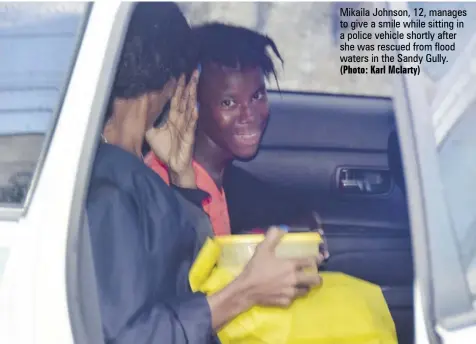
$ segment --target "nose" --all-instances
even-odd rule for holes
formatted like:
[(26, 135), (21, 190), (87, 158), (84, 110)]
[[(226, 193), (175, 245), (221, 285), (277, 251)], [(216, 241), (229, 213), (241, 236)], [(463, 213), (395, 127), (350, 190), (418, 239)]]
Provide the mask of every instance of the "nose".
[(240, 122), (244, 123), (252, 121), (253, 117), (253, 113), (251, 107), (249, 103), (245, 103), (240, 106)]

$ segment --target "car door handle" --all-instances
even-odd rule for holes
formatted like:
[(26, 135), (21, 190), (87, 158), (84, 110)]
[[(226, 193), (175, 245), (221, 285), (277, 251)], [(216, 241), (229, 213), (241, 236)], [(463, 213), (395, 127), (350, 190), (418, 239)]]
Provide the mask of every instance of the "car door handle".
[(366, 182), (365, 184), (365, 180), (351, 179), (345, 179), (341, 181), (341, 187), (344, 189), (358, 189), (363, 192), (365, 188)]
[(340, 167), (337, 171), (337, 177), (336, 179), (338, 192), (345, 194), (377, 195), (382, 195), (390, 192), (393, 184), (392, 183), (391, 175), (389, 170), (373, 168), (349, 167)]

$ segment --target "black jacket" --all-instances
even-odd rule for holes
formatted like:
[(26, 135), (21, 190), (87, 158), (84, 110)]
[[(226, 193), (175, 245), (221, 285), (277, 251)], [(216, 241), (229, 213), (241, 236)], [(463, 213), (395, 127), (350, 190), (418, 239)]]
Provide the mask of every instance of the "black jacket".
[(192, 202), (200, 204), (203, 195), (198, 191), (175, 190), (169, 187), (137, 157), (113, 145), (101, 144), (95, 159), (87, 201), (87, 211), (104, 334), (107, 343), (148, 344), (198, 344), (219, 343), (211, 327), (211, 314), (205, 295), (191, 292), (188, 280), (188, 273), (197, 253), (207, 236), (212, 236), (211, 225), (204, 212)]

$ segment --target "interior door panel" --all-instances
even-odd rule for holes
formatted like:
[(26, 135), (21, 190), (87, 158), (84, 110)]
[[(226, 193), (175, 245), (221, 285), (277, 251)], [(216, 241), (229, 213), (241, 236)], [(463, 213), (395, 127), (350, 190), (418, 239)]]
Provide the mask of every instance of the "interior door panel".
[[(331, 258), (326, 267), (328, 270), (341, 271), (381, 285), (396, 323), (400, 344), (413, 344), (413, 271), (410, 235), (406, 202), (401, 190), (392, 183), (388, 190), (380, 195), (356, 194), (345, 194), (338, 186), (337, 172), (341, 166), (368, 170), (388, 170), (387, 155), (387, 143), (389, 135), (394, 126), (394, 117), (391, 99), (313, 94), (270, 93), (271, 117), (258, 155), (250, 162), (235, 162), (236, 167), (250, 174), (260, 183), (287, 196), (283, 197), (260, 195), (261, 201), (271, 204), (284, 203), (297, 203), (318, 212), (322, 218), (328, 240)], [(247, 213), (246, 207), (256, 207), (250, 201), (250, 195), (256, 187), (247, 186), (245, 180), (235, 179), (235, 183), (243, 190), (249, 189), (248, 196), (233, 200), (230, 212), (239, 211), (242, 217)], [(276, 212), (260, 208), (260, 216), (270, 223), (275, 223)]]

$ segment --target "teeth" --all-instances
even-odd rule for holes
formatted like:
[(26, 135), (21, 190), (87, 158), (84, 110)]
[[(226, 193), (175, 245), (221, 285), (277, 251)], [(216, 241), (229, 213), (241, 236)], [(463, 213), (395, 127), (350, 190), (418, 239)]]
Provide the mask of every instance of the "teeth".
[(243, 137), (241, 138), (246, 138), (246, 139), (255, 137), (259, 134), (257, 133), (250, 133), (246, 134), (241, 134), (237, 135)]

